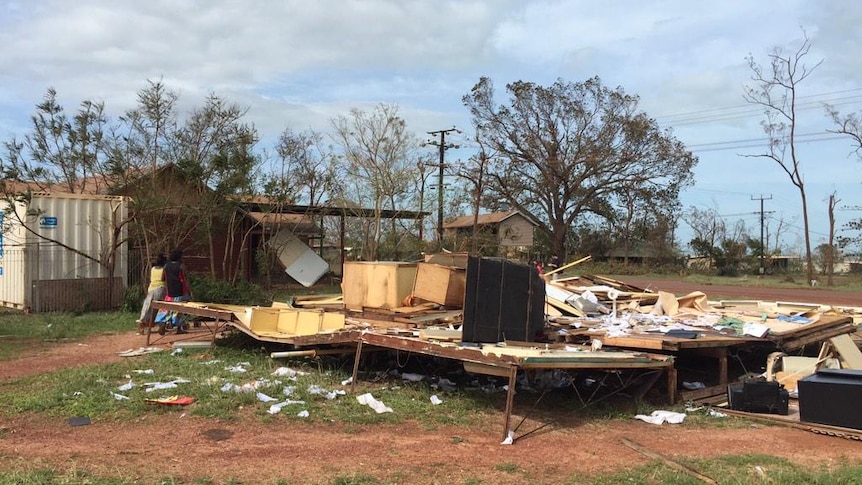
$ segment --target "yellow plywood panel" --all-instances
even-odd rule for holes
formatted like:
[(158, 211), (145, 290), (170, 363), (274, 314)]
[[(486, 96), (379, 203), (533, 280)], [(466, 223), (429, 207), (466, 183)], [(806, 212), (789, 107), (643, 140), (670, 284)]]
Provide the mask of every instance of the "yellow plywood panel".
[(251, 310), (251, 316), (248, 326), (254, 332), (272, 332), (277, 330), (279, 315), (279, 311), (270, 309), (253, 307)]
[(322, 317), (321, 330), (336, 330), (343, 329), (345, 325), (345, 318), (344, 314), (331, 312), (323, 312)]
[(313, 335), (319, 333), (321, 325), (322, 316), (322, 312), (308, 311), (303, 311), (297, 312), (297, 323), (295, 335)]
[(295, 334), (296, 332), (298, 315), (297, 311), (286, 310), (282, 310), (279, 314), (278, 324), (277, 328), (279, 332), (289, 334)]

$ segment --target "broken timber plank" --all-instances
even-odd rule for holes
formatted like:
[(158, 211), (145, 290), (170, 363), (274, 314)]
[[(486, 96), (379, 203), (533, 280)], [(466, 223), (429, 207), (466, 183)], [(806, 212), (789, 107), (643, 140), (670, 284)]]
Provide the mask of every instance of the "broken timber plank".
[(843, 368), (862, 370), (862, 354), (856, 344), (848, 334), (844, 334), (831, 338), (829, 341), (841, 359)]
[(455, 341), (461, 341), (462, 337), (462, 331), (443, 328), (424, 328), (419, 331), (419, 339), (430, 340)]
[(621, 437), (621, 443), (633, 450), (638, 452), (648, 457), (659, 460), (672, 468), (687, 474), (702, 481), (702, 482), (714, 485), (718, 485), (718, 482), (711, 478), (689, 467), (664, 456), (630, 440)]
[(706, 388), (689, 391), (685, 391), (678, 393), (678, 394), (683, 402), (691, 401), (697, 403), (702, 403), (702, 399), (710, 400), (715, 397), (719, 396), (726, 401), (727, 395), (727, 384), (723, 385), (711, 386)]
[(551, 297), (546, 296), (546, 302), (547, 304), (556, 308), (569, 315), (580, 317), (584, 317), (586, 316), (583, 312), (576, 308), (561, 301), (555, 299)]

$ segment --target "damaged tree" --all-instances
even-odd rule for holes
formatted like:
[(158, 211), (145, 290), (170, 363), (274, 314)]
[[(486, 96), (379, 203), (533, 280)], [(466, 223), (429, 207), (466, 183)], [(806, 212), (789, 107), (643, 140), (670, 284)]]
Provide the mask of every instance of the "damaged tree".
[(642, 198), (651, 207), (676, 207), (680, 190), (693, 181), (692, 169), (698, 160), (669, 132), (660, 130), (655, 121), (637, 109), (638, 98), (625, 93), (622, 88), (609, 89), (596, 77), (577, 84), (560, 80), (547, 87), (528, 82), (520, 81), (507, 85), (509, 105), (496, 105), (492, 80), (483, 77), (462, 100), (471, 112), (477, 135), (489, 148), (499, 154), (488, 167), (488, 187), (485, 205), (495, 209), (495, 205), (509, 205), (540, 222), (538, 227), (549, 239), (553, 253), (566, 254), (567, 235), (573, 225), (591, 220), (614, 222), (626, 204), (639, 205), (630, 200), (621, 201), (621, 194)]
[(770, 61), (769, 66), (765, 68), (756, 62), (751, 54), (747, 58), (752, 74), (752, 84), (745, 87), (744, 97), (747, 102), (764, 107), (764, 119), (761, 124), (768, 139), (768, 145), (764, 153), (751, 156), (766, 158), (778, 164), (798, 190), (801, 200), (806, 252), (806, 272), (808, 281), (813, 281), (814, 277), (806, 191), (796, 147), (797, 108), (798, 86), (822, 63), (822, 59), (811, 66), (804, 64), (804, 58), (808, 55), (811, 45), (803, 30), (803, 42), (795, 52), (786, 55), (780, 47), (775, 47), (769, 55)]

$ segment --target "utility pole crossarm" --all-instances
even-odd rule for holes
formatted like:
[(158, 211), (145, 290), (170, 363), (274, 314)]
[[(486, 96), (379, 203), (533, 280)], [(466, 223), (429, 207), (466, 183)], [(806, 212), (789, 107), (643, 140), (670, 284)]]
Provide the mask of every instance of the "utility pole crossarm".
[(439, 136), (439, 141), (428, 141), (426, 144), (438, 146), (439, 150), (438, 195), (438, 208), (437, 237), (438, 241), (442, 246), (443, 236), (443, 205), (444, 201), (443, 186), (445, 159), (445, 151), (450, 148), (459, 148), (454, 144), (446, 144), (446, 134), (456, 132), (460, 133), (461, 131), (454, 127), (453, 128), (426, 132), (430, 135), (435, 136)]

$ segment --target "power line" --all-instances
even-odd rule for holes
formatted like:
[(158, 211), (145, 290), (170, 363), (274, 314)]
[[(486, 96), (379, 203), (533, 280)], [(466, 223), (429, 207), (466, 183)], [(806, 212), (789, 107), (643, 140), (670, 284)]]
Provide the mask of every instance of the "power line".
[[(768, 140), (764, 139), (764, 141), (760, 143), (741, 144), (732, 146), (695, 149), (689, 150), (695, 153), (738, 149), (762, 147)], [(809, 139), (797, 141), (797, 143), (803, 144), (816, 142), (829, 141), (844, 139), (845, 137), (841, 135), (835, 135), (831, 136), (824, 136), (820, 138)]]
[[(667, 120), (659, 122), (660, 125), (673, 126), (682, 126), (723, 121), (729, 121), (754, 117), (763, 115), (764, 111), (764, 107), (760, 106), (752, 106), (749, 109), (735, 113), (730, 112), (704, 116), (695, 116), (673, 120)], [(797, 111), (804, 111), (823, 108), (824, 102), (797, 103), (796, 108)], [(841, 106), (849, 104), (854, 104), (862, 102), (862, 95), (853, 97), (843, 98), (842, 102), (828, 103), (834, 106)]]
[[(669, 118), (688, 117), (719, 111), (729, 111), (742, 109), (744, 108), (751, 109), (753, 105), (749, 103), (732, 106), (712, 108), (690, 112), (684, 112), (680, 113), (656, 116), (655, 119), (657, 120)], [(832, 96), (838, 94), (843, 94), (862, 91), (862, 87), (845, 90), (801, 96), (797, 97), (797, 100)], [(840, 101), (844, 99), (853, 98), (861, 95), (855, 95), (857, 96), (843, 97), (832, 101)]]
[[(706, 147), (716, 145), (736, 144), (741, 143), (757, 142), (760, 143), (769, 141), (768, 137), (741, 139), (728, 141), (703, 143), (687, 145), (687, 147), (692, 148)], [(826, 132), (814, 132), (795, 135), (795, 139), (814, 137), (816, 136), (833, 135)]]

